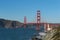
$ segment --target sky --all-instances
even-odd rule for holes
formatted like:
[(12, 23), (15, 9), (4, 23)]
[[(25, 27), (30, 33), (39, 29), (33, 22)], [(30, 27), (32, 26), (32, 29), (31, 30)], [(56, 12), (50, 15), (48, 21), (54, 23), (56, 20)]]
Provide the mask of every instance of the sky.
[(11, 20), (16, 20), (17, 21), (24, 22), (24, 16), (28, 17), (27, 18), (27, 22), (36, 22), (36, 16), (37, 10), (40, 10), (41, 12), (41, 16), (40, 14), (41, 18), (41, 22), (55, 23), (60, 23), (60, 0), (0, 0), (0, 18)]

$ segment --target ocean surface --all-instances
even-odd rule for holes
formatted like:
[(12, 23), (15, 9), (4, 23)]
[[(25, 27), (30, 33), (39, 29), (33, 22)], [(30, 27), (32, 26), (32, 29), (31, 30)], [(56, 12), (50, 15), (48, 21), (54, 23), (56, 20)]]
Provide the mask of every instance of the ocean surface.
[[(35, 28), (7, 28), (9, 29), (5, 28), (0, 28), (0, 40), (28, 40), (32, 38), (35, 34), (38, 34), (38, 30), (37, 32)], [(45, 29), (43, 28), (44, 27), (40, 28), (40, 32), (41, 32)]]

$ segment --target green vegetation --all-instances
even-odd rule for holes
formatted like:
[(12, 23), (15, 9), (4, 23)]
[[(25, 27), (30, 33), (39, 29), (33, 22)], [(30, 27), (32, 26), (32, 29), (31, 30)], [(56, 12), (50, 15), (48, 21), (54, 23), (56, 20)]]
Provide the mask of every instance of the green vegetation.
[(47, 40), (60, 40), (60, 26), (58, 27), (56, 27), (52, 30), (48, 32), (47, 33), (44, 39)]

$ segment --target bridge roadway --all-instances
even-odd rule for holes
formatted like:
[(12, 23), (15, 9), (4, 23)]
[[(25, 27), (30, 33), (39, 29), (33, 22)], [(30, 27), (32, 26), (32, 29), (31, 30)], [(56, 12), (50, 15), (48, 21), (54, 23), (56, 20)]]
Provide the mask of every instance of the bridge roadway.
[[(48, 25), (49, 24), (51, 26), (60, 26), (60, 23), (39, 23), (39, 25), (46, 25), (44, 24)], [(37, 23), (26, 23), (26, 25), (37, 25)]]
[[(39, 23), (40, 26), (48, 27), (49, 24), (49, 27), (56, 27), (60, 26), (60, 23)], [(22, 27), (23, 25), (23, 27), (28, 25), (29, 26), (37, 26), (37, 23), (28, 23), (24, 24), (24, 23), (19, 27)]]

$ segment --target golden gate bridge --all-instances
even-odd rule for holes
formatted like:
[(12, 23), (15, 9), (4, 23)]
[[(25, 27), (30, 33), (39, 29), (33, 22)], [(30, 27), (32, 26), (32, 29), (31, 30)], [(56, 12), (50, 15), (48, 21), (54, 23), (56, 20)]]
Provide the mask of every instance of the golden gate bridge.
[(35, 25), (36, 26), (36, 30), (40, 30), (40, 26), (43, 25), (44, 25), (44, 27), (45, 31), (50, 30), (52, 30), (52, 27), (56, 27), (60, 26), (60, 24), (58, 23), (51, 23), (41, 22), (41, 14), (40, 10), (37, 10), (37, 14), (36, 19), (37, 20), (35, 24), (35, 22), (28, 23), (27, 20), (26, 16), (24, 16), (24, 23), (23, 24), (25, 29), (26, 27), (26, 25), (30, 24), (31, 25)]

